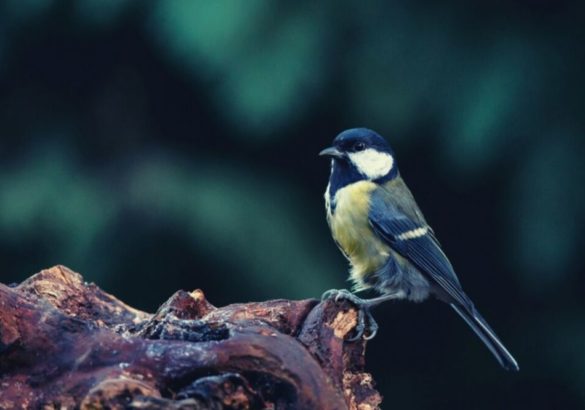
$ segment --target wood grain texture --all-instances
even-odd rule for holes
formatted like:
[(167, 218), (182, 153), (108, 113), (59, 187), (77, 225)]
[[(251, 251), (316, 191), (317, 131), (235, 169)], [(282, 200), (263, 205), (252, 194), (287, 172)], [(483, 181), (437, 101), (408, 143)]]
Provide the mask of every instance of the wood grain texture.
[(306, 300), (296, 301), (282, 300), (230, 305), (218, 309), (207, 301), (202, 291), (178, 291), (152, 315), (132, 308), (92, 284), (85, 283), (80, 275), (60, 265), (38, 273), (17, 286), (11, 287), (0, 284), (0, 408), (56, 408), (215, 409), (345, 409), (373, 410), (379, 408), (381, 397), (374, 388), (371, 376), (365, 372), (365, 341), (349, 343), (343, 339), (356, 325), (357, 311), (346, 302)]

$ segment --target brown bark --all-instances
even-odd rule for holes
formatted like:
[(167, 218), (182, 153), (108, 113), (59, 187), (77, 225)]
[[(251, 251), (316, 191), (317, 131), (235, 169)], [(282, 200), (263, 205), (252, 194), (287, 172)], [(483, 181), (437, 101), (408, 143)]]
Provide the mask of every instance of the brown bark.
[(305, 300), (298, 301), (278, 300), (257, 303), (235, 304), (219, 308), (208, 303), (200, 289), (193, 292), (178, 291), (152, 315), (133, 309), (94, 285), (85, 283), (80, 275), (61, 265), (38, 273), (14, 288), (0, 284), (0, 408), (30, 408), (243, 409), (378, 409), (381, 400), (370, 375), (364, 372), (365, 341), (343, 342), (356, 324), (357, 312), (348, 302)]

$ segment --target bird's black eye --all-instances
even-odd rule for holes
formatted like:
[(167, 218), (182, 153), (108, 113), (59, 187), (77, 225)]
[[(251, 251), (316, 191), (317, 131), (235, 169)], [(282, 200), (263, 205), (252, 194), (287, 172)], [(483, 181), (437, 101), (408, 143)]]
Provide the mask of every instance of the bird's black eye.
[(354, 151), (362, 151), (366, 148), (366, 144), (363, 142), (356, 142), (353, 147)]

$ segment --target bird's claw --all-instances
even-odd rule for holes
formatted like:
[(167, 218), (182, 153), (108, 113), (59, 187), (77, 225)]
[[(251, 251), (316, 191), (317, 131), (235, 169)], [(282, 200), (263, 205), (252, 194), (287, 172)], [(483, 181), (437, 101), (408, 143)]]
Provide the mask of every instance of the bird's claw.
[(370, 311), (370, 307), (367, 300), (361, 298), (346, 289), (332, 289), (327, 291), (322, 295), (321, 300), (332, 299), (337, 303), (342, 300), (347, 300), (358, 308), (358, 313), (357, 324), (355, 328), (355, 335), (347, 339), (350, 342), (357, 341), (363, 337), (366, 340), (370, 340), (376, 336), (378, 330), (378, 326)]

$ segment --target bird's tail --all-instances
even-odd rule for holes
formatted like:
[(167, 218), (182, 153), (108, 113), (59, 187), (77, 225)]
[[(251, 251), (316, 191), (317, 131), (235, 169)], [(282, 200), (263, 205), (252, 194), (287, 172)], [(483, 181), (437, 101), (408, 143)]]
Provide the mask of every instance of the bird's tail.
[(451, 302), (451, 307), (460, 315), (479, 337), (497, 359), (501, 366), (508, 370), (518, 371), (519, 367), (516, 361), (499, 339), (494, 332), (480, 314), (476, 310), (473, 306), (469, 308)]

